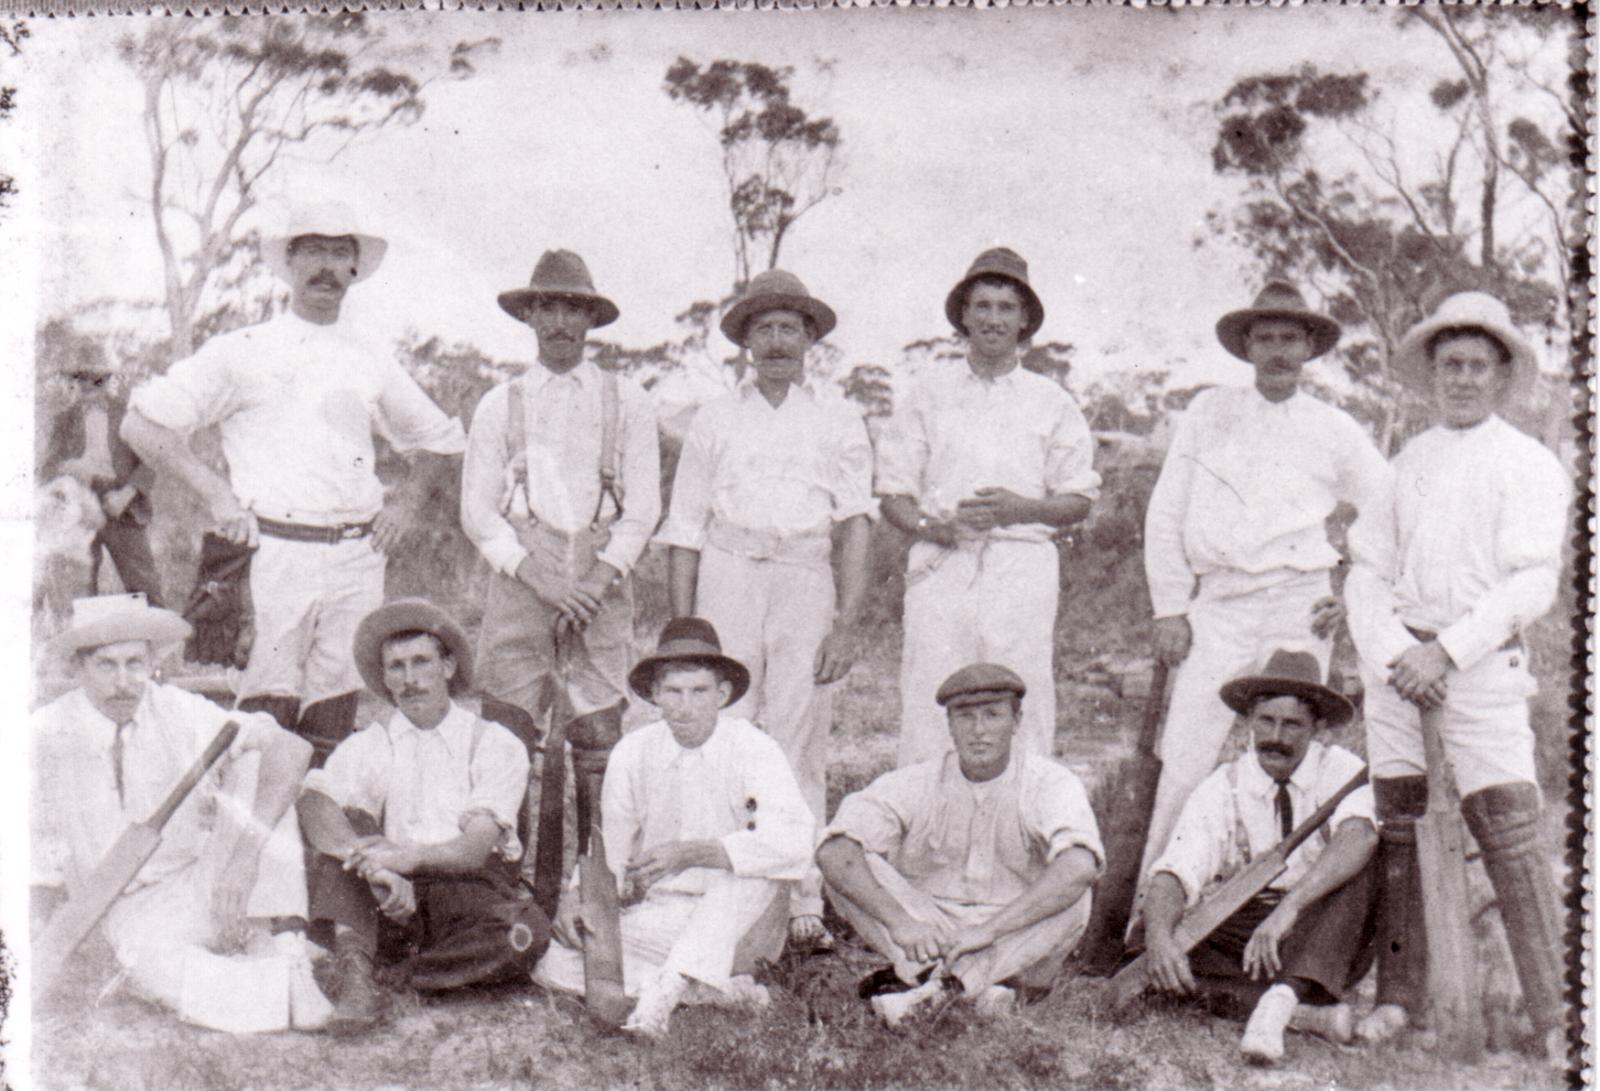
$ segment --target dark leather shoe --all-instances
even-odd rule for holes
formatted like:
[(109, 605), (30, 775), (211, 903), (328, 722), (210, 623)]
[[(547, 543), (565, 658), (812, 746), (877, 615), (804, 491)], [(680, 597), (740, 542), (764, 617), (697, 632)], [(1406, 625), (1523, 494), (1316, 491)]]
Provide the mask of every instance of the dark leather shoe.
[(338, 997), (326, 1026), (327, 1033), (337, 1036), (348, 1036), (363, 1033), (379, 1021), (386, 1009), (384, 994), (373, 981), (372, 956), (362, 951), (347, 948), (339, 951), (337, 956), (338, 970)]

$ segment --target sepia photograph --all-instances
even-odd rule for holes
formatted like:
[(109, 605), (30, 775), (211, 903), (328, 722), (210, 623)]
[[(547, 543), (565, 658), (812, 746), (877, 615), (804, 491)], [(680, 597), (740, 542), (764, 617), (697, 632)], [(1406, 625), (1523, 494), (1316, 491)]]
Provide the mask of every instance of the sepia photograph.
[(0, 352), (4, 352), (0, 628), (6, 640), (0, 855), (0, 1088), (143, 1090), (621, 1088), (1559, 1089), (1592, 1080), (1590, 754), (1593, 54), (1585, 5), (1061, 5), (124, 12), (0, 2)]

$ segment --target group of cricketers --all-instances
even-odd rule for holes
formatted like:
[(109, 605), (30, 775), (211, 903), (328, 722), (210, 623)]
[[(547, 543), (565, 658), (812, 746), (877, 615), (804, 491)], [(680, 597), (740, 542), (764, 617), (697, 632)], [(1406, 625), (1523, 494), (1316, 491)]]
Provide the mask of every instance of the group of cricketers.
[[(782, 269), (754, 276), (719, 325), (740, 352), (737, 383), (694, 413), (664, 506), (657, 418), (647, 391), (586, 357), (587, 336), (620, 315), (577, 253), (552, 249), (498, 305), (535, 335), (537, 361), (483, 395), (465, 431), (384, 350), (339, 321), (345, 292), (379, 267), (386, 247), (344, 207), (300, 209), (261, 252), (291, 294), (277, 318), (219, 336), (117, 402), (104, 360), (76, 357), (67, 370), (81, 395), (56, 427), (45, 474), (74, 476), (101, 498), (104, 544), (131, 594), (80, 599), (55, 645), (77, 687), (34, 713), (34, 884), (76, 898), (123, 827), (147, 819), (229, 719), (242, 729), (165, 826), (161, 844), (102, 924), (130, 987), (197, 1024), (231, 1030), (365, 1030), (383, 1018), (389, 985), (429, 991), (518, 979), (581, 995), (598, 921), (560, 860), (566, 742), (576, 771), (604, 767), (597, 822), (618, 883), (626, 1030), (660, 1037), (681, 1004), (766, 1005), (758, 960), (833, 947), (824, 907), (886, 962), (860, 989), (890, 1026), (947, 997), (997, 1017), (1053, 987), (1085, 929), (1106, 854), (1084, 784), (1056, 758), (1057, 533), (1087, 518), (1100, 493), (1092, 434), (1070, 393), (1019, 363), (1046, 314), (1021, 255), (1002, 247), (981, 253), (943, 301), (966, 358), (919, 374), (874, 444), (857, 410), (806, 381), (807, 353), (836, 326), (835, 311)], [(1284, 1057), (1286, 1029), (1379, 1042), (1427, 1020), (1427, 955), (1415, 830), (1429, 795), (1423, 724), (1437, 733), (1497, 900), (1540, 1052), (1565, 1065), (1564, 912), (1542, 837), (1525, 630), (1554, 603), (1571, 519), (1569, 477), (1553, 454), (1499, 415), (1534, 382), (1535, 354), (1500, 300), (1478, 291), (1452, 295), (1405, 336), (1389, 364), (1396, 380), (1432, 405), (1435, 424), (1388, 461), (1356, 420), (1302, 390), (1305, 367), (1337, 346), (1341, 326), (1277, 279), (1215, 329), (1254, 382), (1205, 389), (1179, 417), (1145, 517), (1145, 561), (1159, 661), (1175, 671), (1129, 956), (1142, 951), (1153, 987), (1233, 998), (1249, 1013), (1240, 1051), (1261, 1064)], [(896, 767), (826, 812), (834, 691), (863, 651), (870, 523), (879, 516), (908, 536)], [(177, 478), (205, 504), (213, 548), (245, 560), (205, 589), (236, 612), (233, 708), (159, 680), (158, 665), (193, 629), (163, 602), (143, 533), (154, 475)], [(492, 571), (477, 634), (425, 599), (385, 600), (386, 556), (406, 547), (426, 499), (460, 468), (460, 524)], [(1331, 816), (1288, 856), (1286, 869), (1195, 946), (1179, 941), (1184, 913), (1334, 800)], [(636, 656), (633, 572), (651, 541), (665, 547), (671, 615), (652, 653)], [(1357, 710), (1327, 679), (1333, 639), (1346, 626), (1362, 661), (1366, 761), (1326, 739)], [(1355, 508), (1342, 595), (1326, 522), (1341, 503)], [(406, 480), (385, 490), (375, 473), (374, 433), (408, 458)], [(1357, 1019), (1345, 997), (1377, 960), (1377, 1004)], [(201, 458), (190, 437), (215, 426), (227, 473)], [(524, 882), (536, 839), (551, 894), (542, 904)], [(363, 689), (389, 710), (356, 732)], [(622, 732), (629, 702), (655, 706), (649, 722)], [(1236, 724), (1249, 746), (1219, 765)]]

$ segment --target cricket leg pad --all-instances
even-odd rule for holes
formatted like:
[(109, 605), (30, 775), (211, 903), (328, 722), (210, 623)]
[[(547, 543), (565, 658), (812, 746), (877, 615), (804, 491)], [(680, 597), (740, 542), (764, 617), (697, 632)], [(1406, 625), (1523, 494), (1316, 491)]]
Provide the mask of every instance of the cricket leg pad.
[(1426, 993), (1427, 971), (1427, 946), (1415, 828), (1416, 821), (1427, 809), (1427, 780), (1421, 776), (1376, 779), (1372, 781), (1380, 826), (1379, 859), (1383, 884), (1378, 917), (1377, 960), (1377, 1006), (1397, 1006), (1414, 1016), (1421, 1011)]

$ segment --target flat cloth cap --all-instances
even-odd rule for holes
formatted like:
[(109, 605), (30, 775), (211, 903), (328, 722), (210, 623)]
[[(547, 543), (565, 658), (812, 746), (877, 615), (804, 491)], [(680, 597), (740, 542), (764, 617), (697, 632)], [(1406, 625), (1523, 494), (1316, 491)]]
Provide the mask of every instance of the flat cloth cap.
[(989, 663), (976, 663), (959, 668), (943, 682), (936, 693), (936, 702), (943, 707), (954, 707), (991, 700), (998, 694), (1011, 694), (1020, 699), (1026, 692), (1025, 682), (1013, 671), (1001, 665)]

